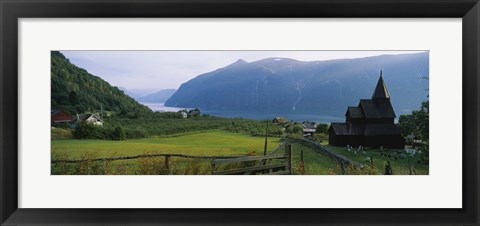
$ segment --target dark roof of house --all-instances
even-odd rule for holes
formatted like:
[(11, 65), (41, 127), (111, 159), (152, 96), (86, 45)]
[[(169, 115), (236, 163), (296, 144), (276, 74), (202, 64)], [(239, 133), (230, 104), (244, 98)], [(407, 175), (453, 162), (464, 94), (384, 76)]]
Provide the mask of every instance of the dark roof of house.
[(347, 115), (349, 113), (351, 118), (363, 118), (365, 117), (363, 112), (361, 108), (362, 107), (348, 107), (347, 111)]
[(288, 119), (284, 117), (276, 117), (272, 120), (275, 122), (275, 121), (279, 123), (284, 123), (288, 122)]
[(376, 87), (372, 96), (372, 99), (386, 98), (389, 99), (390, 97), (390, 95), (386, 87), (385, 83), (383, 79), (382, 72), (380, 72), (380, 77), (377, 83)]
[(367, 124), (365, 130), (365, 135), (368, 136), (387, 135), (399, 135), (402, 133), (400, 128), (397, 125), (393, 124)]
[(102, 121), (98, 113), (95, 113), (91, 114), (78, 114), (77, 117), (78, 115), (78, 120), (80, 121), (84, 121), (91, 117), (95, 117), (97, 120)]
[(392, 106), (389, 100), (377, 100), (365, 99), (361, 99), (359, 105), (362, 108), (366, 118), (394, 118), (396, 117)]
[(77, 116), (79, 121), (83, 121), (87, 119), (92, 115), (90, 114), (78, 114)]
[(317, 125), (317, 123), (316, 122), (304, 121), (303, 121), (301, 125), (302, 125), (303, 128), (312, 129), (316, 129)]
[(71, 121), (75, 118), (71, 115), (66, 113), (59, 110), (52, 110), (51, 113), (51, 120), (54, 122), (66, 122)]

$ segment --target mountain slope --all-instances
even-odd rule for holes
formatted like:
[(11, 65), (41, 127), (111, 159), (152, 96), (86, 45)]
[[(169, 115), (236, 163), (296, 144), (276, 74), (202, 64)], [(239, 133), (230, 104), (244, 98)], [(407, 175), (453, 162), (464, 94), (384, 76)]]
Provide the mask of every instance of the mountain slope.
[(138, 101), (142, 102), (159, 103), (163, 103), (169, 99), (175, 92), (177, 90), (173, 89), (165, 89), (142, 97), (136, 98)]
[(114, 111), (122, 115), (132, 117), (136, 117), (153, 112), (147, 107), (140, 104), (116, 87), (111, 86), (109, 83), (100, 78), (89, 73), (85, 70), (74, 65), (61, 53), (57, 51), (51, 51), (51, 109), (61, 109), (71, 114), (82, 113), (88, 111), (98, 111), (102, 108), (107, 111)]
[(358, 104), (359, 99), (367, 99), (371, 97), (379, 77), (379, 71), (383, 69), (384, 78), (391, 95), (391, 100), (397, 115), (408, 113), (413, 109), (418, 109), (421, 102), (427, 98), (428, 80), (423, 78), (429, 76), (428, 52), (415, 54), (387, 55), (363, 58), (306, 62), (283, 58), (270, 58), (250, 63), (240, 60), (232, 64), (208, 73), (203, 74), (181, 85), (177, 91), (165, 104), (166, 106), (191, 108), (198, 107), (204, 110), (215, 111), (240, 111), (278, 113), (316, 114), (342, 117), (345, 113), (347, 106), (354, 106)]

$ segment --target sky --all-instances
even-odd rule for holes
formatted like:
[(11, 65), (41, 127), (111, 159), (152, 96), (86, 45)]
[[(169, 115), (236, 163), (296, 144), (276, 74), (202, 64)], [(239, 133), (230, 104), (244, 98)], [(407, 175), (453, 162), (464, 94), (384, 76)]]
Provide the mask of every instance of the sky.
[(335, 59), (358, 58), (388, 54), (398, 54), (417, 53), (423, 51), (61, 51), (73, 64), (86, 70), (90, 73), (100, 77), (114, 86), (123, 87), (129, 90), (144, 90), (152, 93), (164, 89), (172, 88), (177, 89), (182, 84), (197, 76), (231, 64), (240, 59), (250, 62), (272, 57), (291, 58), (302, 61), (318, 61)]

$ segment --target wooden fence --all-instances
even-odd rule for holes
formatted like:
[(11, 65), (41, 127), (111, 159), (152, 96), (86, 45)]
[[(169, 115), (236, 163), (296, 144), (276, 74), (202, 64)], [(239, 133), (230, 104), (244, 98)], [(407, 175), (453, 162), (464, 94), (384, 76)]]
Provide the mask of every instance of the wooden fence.
[(246, 157), (249, 155), (232, 155), (222, 156), (218, 155), (214, 156), (206, 155), (208, 156), (202, 155), (197, 155), (177, 154), (161, 153), (163, 154), (157, 153), (159, 154), (144, 154), (132, 156), (118, 156), (114, 157), (94, 158), (84, 158), (75, 160), (63, 159), (57, 159), (51, 161), (52, 166), (60, 164), (60, 165), (65, 164), (87, 164), (83, 166), (86, 167), (87, 174), (90, 174), (91, 163), (96, 162), (104, 162), (103, 166), (106, 167), (105, 163), (112, 161), (118, 161), (135, 159), (157, 157), (164, 157), (163, 166), (167, 173), (170, 174), (171, 169), (171, 157), (179, 158), (200, 159), (208, 160), (217, 159), (229, 159)]
[[(265, 156), (252, 156), (235, 158), (225, 159), (214, 159), (211, 163), (212, 175), (252, 175), (256, 174), (275, 175), (286, 175), (292, 173), (292, 146), (289, 144), (285, 144), (285, 153), (280, 154), (276, 154), (278, 149), (274, 151), (270, 154)], [(236, 168), (220, 170), (220, 165), (225, 164), (230, 164), (233, 163), (238, 163)], [(273, 161), (277, 159), (281, 161)]]
[[(211, 160), (211, 171), (212, 175), (227, 175), (244, 174), (248, 175), (253, 174), (269, 174), (274, 175), (291, 174), (292, 170), (292, 150), (291, 145), (286, 145), (283, 143), (268, 155), (264, 156), (232, 155), (222, 156), (218, 155), (214, 156), (178, 154), (161, 153), (136, 155), (132, 156), (122, 156), (98, 158), (89, 158), (73, 160), (61, 159), (52, 160), (50, 164), (71, 163), (73, 164), (78, 163), (103, 162), (127, 160), (133, 159), (155, 157), (165, 157), (164, 166), (169, 172), (171, 159), (173, 157), (199, 159)], [(236, 168), (231, 168), (220, 170), (219, 166), (232, 163), (236, 166)], [(281, 147), (285, 147), (285, 153), (280, 153)]]
[(248, 156), (246, 155), (242, 155), (220, 156), (211, 156), (197, 155), (175, 154), (170, 154), (166, 153), (164, 154), (144, 154), (132, 156), (120, 156), (116, 157), (98, 158), (89, 159), (71, 160), (52, 160), (51, 162), (52, 164), (61, 163), (79, 163), (84, 162), (105, 161), (126, 160), (133, 159), (149, 157), (165, 157), (167, 163), (170, 157), (194, 158), (205, 159), (222, 159), (239, 158)]
[(344, 156), (331, 151), (327, 149), (320, 144), (314, 141), (305, 139), (290, 138), (289, 141), (293, 143), (295, 143), (295, 142), (300, 144), (311, 148), (315, 151), (329, 157), (330, 158), (338, 162), (340, 165), (342, 172), (342, 174), (345, 174), (345, 168), (350, 165), (352, 165), (356, 168), (362, 168), (365, 166), (364, 165), (353, 161), (350, 159)]

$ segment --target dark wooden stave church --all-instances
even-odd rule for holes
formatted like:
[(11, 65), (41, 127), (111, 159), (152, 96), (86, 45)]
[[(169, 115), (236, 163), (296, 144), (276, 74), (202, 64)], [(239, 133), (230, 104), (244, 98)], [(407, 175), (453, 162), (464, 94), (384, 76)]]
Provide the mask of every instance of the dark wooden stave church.
[(380, 72), (380, 77), (377, 84), (371, 99), (361, 99), (357, 107), (347, 107), (346, 118), (346, 123), (331, 123), (329, 130), (329, 144), (335, 146), (360, 146), (378, 148), (382, 146), (386, 148), (404, 149), (405, 145), (405, 140), (400, 129), (395, 125), (394, 120), (396, 116), (390, 101), (390, 96), (383, 79), (382, 72)]

